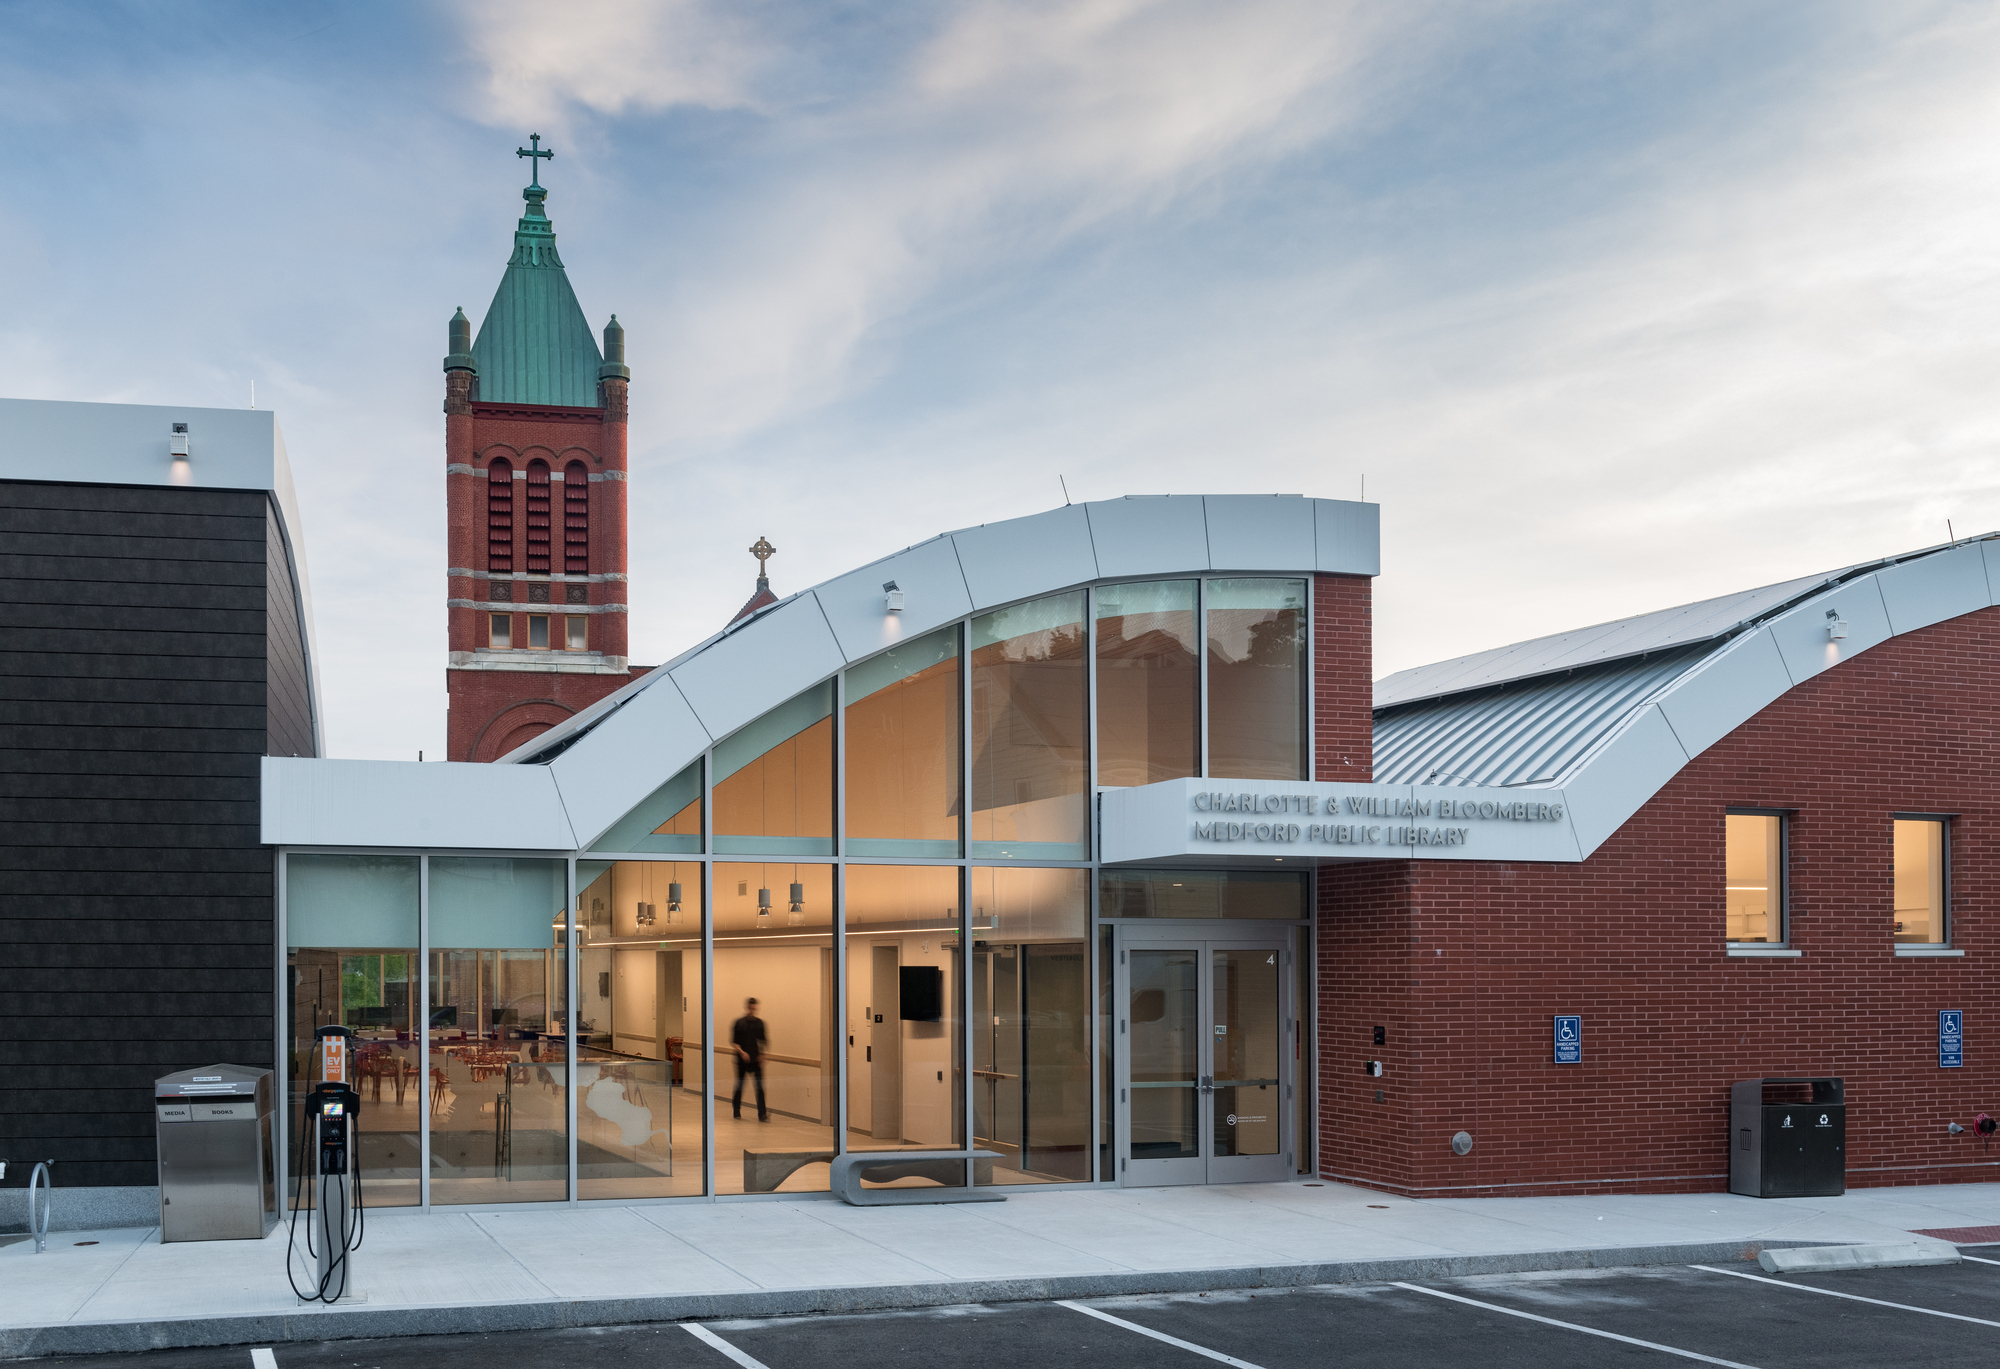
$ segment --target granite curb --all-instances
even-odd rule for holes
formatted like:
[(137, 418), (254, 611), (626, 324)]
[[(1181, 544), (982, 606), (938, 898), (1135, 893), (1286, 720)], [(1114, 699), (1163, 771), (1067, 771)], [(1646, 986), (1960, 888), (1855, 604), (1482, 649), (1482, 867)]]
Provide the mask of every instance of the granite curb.
[(1755, 1260), (1763, 1250), (1821, 1246), (1835, 1242), (1753, 1239), (1490, 1254), (1275, 1264), (1156, 1272), (1130, 1272), (636, 1297), (613, 1297), (387, 1308), (361, 1306), (245, 1315), (0, 1327), (0, 1359), (13, 1360), (59, 1355), (100, 1354), (247, 1344), (272, 1345), (336, 1340), (624, 1325), (637, 1323), (868, 1312), (968, 1304), (1451, 1278), (1478, 1275)]

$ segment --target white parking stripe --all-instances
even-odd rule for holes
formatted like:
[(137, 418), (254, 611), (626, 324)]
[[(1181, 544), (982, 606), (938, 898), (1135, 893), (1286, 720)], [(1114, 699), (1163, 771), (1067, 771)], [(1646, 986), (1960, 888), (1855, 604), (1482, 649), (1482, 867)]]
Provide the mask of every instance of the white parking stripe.
[(1472, 1299), (1434, 1289), (1398, 1281), (1391, 1286), (1557, 1327), (1616, 1341), (1730, 1369), (1753, 1369), (1753, 1367), (1679, 1348), (1551, 1318), (1505, 1306)]
[(1961, 1252), (1961, 1259), (1967, 1261), (1991, 1265), (2000, 1265), (2000, 1261), (1965, 1255)]
[(1992, 1327), (2000, 1327), (2000, 1322), (1911, 1305), (1892, 1302), (1754, 1275), (1694, 1264), (1692, 1268), (1765, 1283), (1788, 1289), (1825, 1295)]
[(1056, 1304), (1165, 1343), (1241, 1369), (1261, 1369), (1261, 1366), (1146, 1327), (1072, 1301), (1058, 1300)]
[(745, 1369), (769, 1369), (762, 1362), (739, 1349), (698, 1323), (682, 1323), (683, 1328), (698, 1339), (708, 1344)]
[(253, 1369), (276, 1369), (276, 1364), (273, 1352), (270, 1348), (253, 1348), (251, 1352)]

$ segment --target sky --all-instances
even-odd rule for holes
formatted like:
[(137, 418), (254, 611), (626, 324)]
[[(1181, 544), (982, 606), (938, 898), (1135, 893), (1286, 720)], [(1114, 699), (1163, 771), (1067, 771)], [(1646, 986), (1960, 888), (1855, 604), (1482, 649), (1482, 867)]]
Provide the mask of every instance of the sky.
[(670, 658), (721, 626), (752, 590), (751, 541), (771, 539), (773, 588), (787, 594), (945, 530), (1121, 494), (1308, 493), (1381, 504), (1376, 674), (2000, 528), (2000, 8), (1921, 2), (1344, 3), (1340, 0), (875, 0), (0, 4), (0, 392), (15, 397), (229, 407), (274, 408), (286, 438), (306, 527), (330, 755), (437, 759), (444, 744), (445, 558), (442, 353), (453, 308), (482, 318), (510, 251), (529, 132), (558, 152), (542, 174), (564, 262), (592, 326), (619, 315), (631, 363), (631, 653), (639, 664)]

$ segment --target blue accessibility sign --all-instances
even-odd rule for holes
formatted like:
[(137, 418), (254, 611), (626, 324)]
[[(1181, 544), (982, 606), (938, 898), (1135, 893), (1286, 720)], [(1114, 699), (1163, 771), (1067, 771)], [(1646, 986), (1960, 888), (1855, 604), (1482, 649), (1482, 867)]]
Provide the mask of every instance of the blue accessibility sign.
[(1582, 1063), (1581, 1016), (1570, 1015), (1553, 1017), (1553, 1061), (1557, 1064), (1578, 1064)]
[(1941, 1010), (1938, 1015), (1938, 1055), (1940, 1068), (1959, 1068), (1963, 1066), (1963, 1010)]

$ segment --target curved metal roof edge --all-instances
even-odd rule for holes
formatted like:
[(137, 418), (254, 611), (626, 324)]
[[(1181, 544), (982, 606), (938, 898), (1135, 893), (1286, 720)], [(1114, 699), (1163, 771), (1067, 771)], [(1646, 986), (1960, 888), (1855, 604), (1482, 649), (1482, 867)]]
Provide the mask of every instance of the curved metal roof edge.
[[(1880, 558), (1817, 575), (1811, 575), (1534, 638), (1396, 672), (1375, 682), (1375, 710), (1381, 711), (1490, 691), (1539, 679), (1709, 642), (1724, 642), (1749, 627), (1780, 614), (1828, 588), (1879, 569), (2000, 537), (2000, 531)], [(1650, 621), (1689, 615), (1736, 600), (1756, 607), (1710, 631), (1679, 637), (1670, 632), (1637, 640), (1601, 655), (1548, 659), (1546, 647), (1573, 639), (1599, 642)], [(1497, 664), (1512, 655), (1534, 661), (1533, 648), (1544, 647), (1543, 664), (1509, 672), (1505, 669), (1454, 687), (1417, 688), (1453, 669), (1458, 679), (1484, 662)], [(1778, 590), (1790, 591), (1774, 602), (1759, 597)]]
[[(1284, 495), (1192, 495), (1126, 498), (1068, 505), (1020, 518), (942, 533), (792, 595), (721, 631), (500, 760), (507, 764), (546, 764), (552, 771), (583, 848), (659, 786), (713, 744), (799, 692), (896, 643), (971, 615), (1106, 580), (1161, 578), (1211, 573), (1376, 575), (1380, 571), (1378, 506)], [(887, 613), (880, 582), (894, 578), (906, 594), (903, 612)]]
[[(1791, 689), (1895, 637), (2000, 604), (2000, 534), (1988, 534), (1872, 563), (1742, 630), (1619, 718), (1569, 766), (1561, 781), (1581, 855), (1586, 858), (1689, 763)], [(1836, 641), (1827, 629), (1835, 614), (1848, 635)]]

